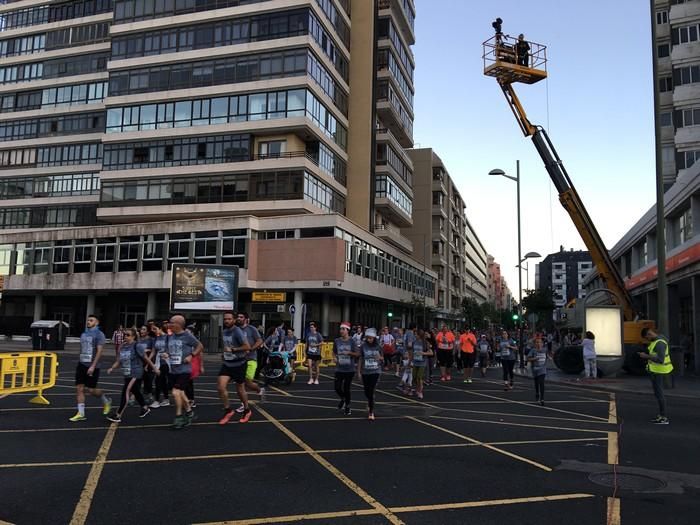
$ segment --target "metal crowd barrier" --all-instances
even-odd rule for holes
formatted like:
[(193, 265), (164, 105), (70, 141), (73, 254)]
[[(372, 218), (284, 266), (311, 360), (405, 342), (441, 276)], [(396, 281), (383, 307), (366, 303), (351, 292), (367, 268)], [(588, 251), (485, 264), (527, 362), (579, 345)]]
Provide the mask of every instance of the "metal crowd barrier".
[(36, 396), (30, 399), (30, 403), (46, 405), (51, 404), (43, 395), (43, 391), (54, 386), (56, 382), (58, 366), (57, 354), (44, 352), (21, 352), (19, 353), (0, 353), (0, 398), (16, 393), (37, 392)]
[[(333, 342), (325, 342), (320, 345), (321, 349), (321, 362), (320, 366), (330, 366), (334, 364), (333, 349)], [(295, 348), (295, 353), (296, 355), (294, 363), (295, 368), (299, 367), (304, 368), (306, 363), (306, 343), (298, 343)]]

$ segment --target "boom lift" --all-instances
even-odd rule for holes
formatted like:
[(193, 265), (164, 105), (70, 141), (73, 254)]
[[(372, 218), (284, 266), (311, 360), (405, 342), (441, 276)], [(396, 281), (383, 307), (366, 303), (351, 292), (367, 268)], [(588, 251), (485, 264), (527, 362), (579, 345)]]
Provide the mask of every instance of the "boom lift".
[(547, 78), (546, 63), (546, 46), (528, 41), (529, 48), (519, 54), (517, 40), (501, 32), (501, 20), (497, 19), (493, 26), (496, 31), (496, 35), (483, 43), (484, 75), (496, 78), (501, 89), (524, 135), (531, 138), (559, 195), (560, 202), (569, 215), (591, 255), (592, 260), (605, 287), (612, 291), (623, 310), (624, 320), (624, 343), (629, 344), (642, 344), (640, 333), (643, 327), (653, 327), (653, 321), (639, 320), (633, 306), (633, 301), (618, 270), (608, 252), (577, 192), (564, 166), (544, 128), (531, 123), (513, 87), (513, 83), (533, 84)]

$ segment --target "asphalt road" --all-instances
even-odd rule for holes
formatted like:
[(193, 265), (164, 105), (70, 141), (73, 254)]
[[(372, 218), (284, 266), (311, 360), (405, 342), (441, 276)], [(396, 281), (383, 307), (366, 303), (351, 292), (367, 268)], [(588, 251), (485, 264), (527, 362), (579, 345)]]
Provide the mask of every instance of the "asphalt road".
[[(656, 412), (652, 397), (549, 384), (544, 408), (533, 403), (534, 389), (530, 382), (516, 377), (516, 390), (503, 392), (496, 369), (468, 386), (459, 381), (427, 387), (424, 401), (402, 396), (395, 388), (396, 378), (387, 374), (380, 380), (375, 422), (367, 421), (362, 388), (353, 387), (353, 415), (346, 417), (339, 413), (328, 368), (319, 386), (306, 385), (306, 374), (300, 372), (294, 385), (270, 392), (267, 402), (256, 405), (250, 424), (217, 425), (220, 409), (215, 384), (218, 363), (209, 357), (206, 374), (196, 380), (198, 421), (184, 431), (172, 431), (173, 407), (154, 410), (146, 419), (138, 419), (138, 408), (128, 408), (120, 425), (107, 423), (96, 400), (88, 400), (87, 421), (73, 425), (67, 419), (75, 413), (73, 379), (75, 354), (62, 355), (58, 385), (46, 393), (52, 405), (45, 407), (30, 405), (24, 393), (0, 400), (0, 520), (17, 524), (261, 523), (378, 524), (382, 523), (457, 524), (618, 524), (699, 523), (700, 515), (700, 457), (697, 434), (700, 424), (698, 401), (673, 399), (670, 406), (671, 425), (660, 427), (648, 423)], [(122, 378), (103, 374), (101, 384), (117, 398)]]

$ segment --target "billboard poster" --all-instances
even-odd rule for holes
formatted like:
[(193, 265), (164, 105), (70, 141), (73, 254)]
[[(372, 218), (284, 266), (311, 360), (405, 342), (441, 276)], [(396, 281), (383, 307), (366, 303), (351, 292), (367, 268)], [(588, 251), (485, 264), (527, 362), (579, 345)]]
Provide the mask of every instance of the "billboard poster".
[(237, 302), (238, 286), (238, 266), (224, 266), (200, 264), (174, 263), (172, 267), (172, 276), (170, 306), (172, 311), (219, 311), (234, 310)]

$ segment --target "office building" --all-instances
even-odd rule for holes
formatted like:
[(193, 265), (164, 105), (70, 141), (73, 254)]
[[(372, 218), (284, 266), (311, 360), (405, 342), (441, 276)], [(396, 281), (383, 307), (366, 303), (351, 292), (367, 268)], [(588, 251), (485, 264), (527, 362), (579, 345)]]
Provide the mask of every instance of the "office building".
[(556, 307), (561, 308), (572, 300), (585, 297), (586, 292), (583, 286), (584, 279), (593, 266), (589, 251), (576, 251), (572, 250), (566, 251), (562, 245), (560, 251), (546, 256), (541, 262), (536, 265), (536, 289), (541, 290), (549, 288), (553, 293), (553, 300)]
[[(11, 331), (25, 329), (30, 320), (45, 317), (67, 320), (76, 334), (88, 312), (101, 314), (106, 329), (168, 315), (171, 264), (180, 262), (239, 265), (240, 269), (240, 304), (258, 320), (289, 320), (289, 304), (319, 322), (324, 334), (333, 333), (343, 318), (377, 326), (387, 322), (387, 305), (424, 297), (431, 306), (435, 292), (435, 274), (410, 258), (410, 245), (383, 232), (411, 224), (410, 164), (388, 153), (411, 145), (414, 4), (408, 0), (219, 0), (212, 2), (161, 0), (29, 0), (0, 4), (0, 248), (0, 272), (6, 276), (0, 312)], [(287, 293), (284, 304), (254, 305), (250, 292), (269, 289)], [(201, 315), (202, 328), (216, 334), (213, 317)], [(402, 320), (403, 311), (397, 305), (393, 318)], [(301, 329), (301, 315), (295, 316), (294, 325)]]
[(414, 258), (430, 266), (438, 277), (437, 287), (436, 322), (445, 321), (453, 325), (462, 319), (462, 300), (469, 297), (480, 303), (488, 301), (487, 276), (487, 254), (467, 215), (465, 201), (460, 194), (453, 179), (439, 156), (430, 148), (407, 150), (414, 168), (414, 175), (413, 227), (404, 231), (414, 246)]

